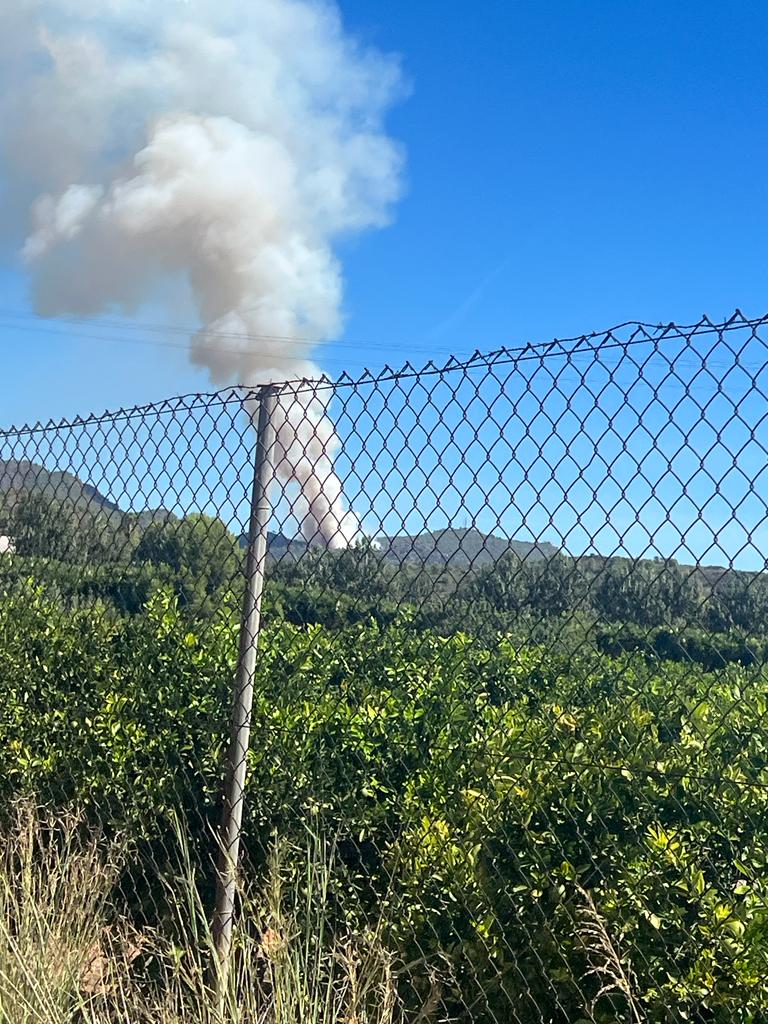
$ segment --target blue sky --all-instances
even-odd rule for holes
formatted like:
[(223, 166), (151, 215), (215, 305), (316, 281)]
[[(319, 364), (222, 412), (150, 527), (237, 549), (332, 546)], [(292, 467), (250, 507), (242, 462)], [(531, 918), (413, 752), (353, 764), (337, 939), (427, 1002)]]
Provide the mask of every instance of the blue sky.
[[(389, 130), (407, 149), (407, 192), (389, 229), (369, 233), (344, 249), (347, 333), (320, 357), (330, 372), (400, 362), (579, 333), (628, 319), (690, 321), (705, 311), (717, 319), (737, 306), (754, 315), (768, 308), (768, 261), (764, 245), (768, 227), (768, 63), (764, 60), (768, 10), (764, 4), (696, 2), (627, 4), (600, 2), (497, 2), (341, 0), (347, 29), (374, 46), (399, 53), (412, 90), (389, 118)], [(140, 401), (207, 385), (204, 376), (187, 365), (181, 349), (64, 339), (14, 324), (0, 327), (4, 355), (1, 420), (5, 423)], [(27, 285), (6, 250), (0, 280), (0, 308), (24, 309)]]
[[(768, 310), (768, 61), (768, 6), (745, 2), (548, 3), (487, 0), (471, 5), (452, 0), (340, 0), (347, 28), (367, 43), (399, 54), (412, 89), (389, 117), (389, 131), (405, 146), (407, 190), (391, 224), (344, 247), (346, 332), (318, 358), (330, 373), (426, 360), (585, 332), (630, 319), (691, 322), (705, 312), (717, 320), (739, 307), (752, 316)], [(208, 386), (204, 375), (187, 364), (180, 335), (130, 334), (149, 344), (128, 344), (121, 330), (92, 332), (118, 341), (87, 340), (83, 329), (50, 327), (17, 318), (0, 318), (4, 363), (1, 420), (8, 424), (142, 402)], [(4, 251), (0, 276), (0, 308), (17, 312), (27, 309), (26, 285), (11, 251)], [(169, 313), (147, 310), (147, 319), (168, 322)]]

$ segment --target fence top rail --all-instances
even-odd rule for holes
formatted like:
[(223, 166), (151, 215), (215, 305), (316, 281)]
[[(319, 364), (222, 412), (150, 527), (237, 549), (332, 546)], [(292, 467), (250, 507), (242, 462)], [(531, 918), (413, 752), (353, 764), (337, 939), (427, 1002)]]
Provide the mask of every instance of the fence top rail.
[(657, 348), (665, 342), (683, 340), (689, 344), (695, 338), (715, 335), (721, 338), (729, 332), (747, 329), (755, 335), (758, 328), (768, 324), (768, 313), (749, 318), (737, 309), (729, 319), (717, 322), (705, 315), (695, 323), (687, 324), (626, 321), (610, 328), (577, 336), (503, 347), (490, 351), (477, 350), (468, 357), (451, 357), (444, 363), (438, 364), (431, 360), (419, 367), (408, 361), (397, 369), (387, 365), (376, 371), (365, 369), (359, 376), (344, 372), (337, 377), (295, 378), (259, 385), (233, 385), (216, 391), (189, 393), (156, 402), (69, 418), (16, 425), (0, 429), (0, 438), (5, 439), (151, 417), (173, 416), (200, 410), (242, 403), (257, 398), (262, 388), (267, 386), (285, 389), (295, 394), (305, 391), (335, 391), (427, 376), (437, 376), (499, 366), (513, 366), (522, 361), (591, 354), (597, 356), (606, 349), (624, 349), (641, 344), (649, 344)]

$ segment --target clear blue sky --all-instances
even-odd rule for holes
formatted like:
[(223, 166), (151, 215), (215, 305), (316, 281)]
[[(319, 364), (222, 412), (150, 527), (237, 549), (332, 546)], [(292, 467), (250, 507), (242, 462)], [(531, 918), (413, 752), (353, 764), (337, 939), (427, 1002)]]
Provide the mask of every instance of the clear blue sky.
[[(715, 319), (728, 316), (737, 306), (752, 316), (768, 310), (768, 61), (768, 5), (755, 2), (571, 2), (420, 0), (340, 0), (347, 28), (366, 42), (400, 54), (412, 90), (390, 115), (388, 129), (407, 149), (407, 190), (390, 227), (364, 236), (344, 249), (347, 333), (319, 357), (329, 373), (413, 362), (586, 332), (629, 319), (690, 322), (706, 312)], [(81, 340), (74, 329), (66, 335), (0, 324), (4, 359), (1, 421), (7, 424), (141, 402), (208, 386), (203, 374), (188, 365), (181, 349)], [(0, 276), (0, 307), (24, 309), (26, 285), (6, 251)]]

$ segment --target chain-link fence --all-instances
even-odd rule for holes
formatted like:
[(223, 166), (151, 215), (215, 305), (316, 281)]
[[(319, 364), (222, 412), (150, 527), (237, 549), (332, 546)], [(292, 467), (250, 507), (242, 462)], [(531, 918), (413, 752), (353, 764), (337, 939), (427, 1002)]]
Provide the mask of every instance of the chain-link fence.
[[(768, 319), (724, 322), (662, 327), (629, 324), (605, 333), (396, 372), (200, 395), (76, 421), (10, 429), (0, 433), (0, 679), (0, 786), (6, 808), (22, 793), (55, 807), (75, 806), (107, 832), (131, 836), (141, 870), (129, 864), (120, 886), (138, 926), (162, 920), (162, 887), (147, 866), (167, 862), (178, 812), (200, 869), (207, 909), (214, 913), (214, 853), (219, 856), (217, 938), (222, 955), (229, 947), (239, 841), (244, 878), (263, 877), (275, 847), (291, 880), (309, 841), (328, 863), (316, 944), (379, 951), (389, 981), (362, 999), (388, 1001), (386, 1011), (326, 1020), (505, 1022), (768, 1021), (768, 576)], [(277, 957), (275, 929), (265, 929), (262, 958)]]

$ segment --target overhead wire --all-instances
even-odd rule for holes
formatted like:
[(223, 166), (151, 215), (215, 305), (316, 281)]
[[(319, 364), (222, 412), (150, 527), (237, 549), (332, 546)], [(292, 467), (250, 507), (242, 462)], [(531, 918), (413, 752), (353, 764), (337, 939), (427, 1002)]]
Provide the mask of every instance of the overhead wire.
[[(560, 356), (576, 369), (581, 359), (600, 357), (602, 369), (611, 372), (626, 368), (620, 365), (629, 348), (642, 343), (653, 344), (657, 349), (652, 355), (671, 361), (675, 368), (695, 369), (694, 379), (712, 369), (766, 370), (765, 363), (731, 362), (710, 359), (708, 352), (693, 360), (690, 353), (678, 353), (671, 357), (658, 350), (659, 342), (684, 341), (689, 345), (692, 334), (716, 333), (748, 327), (766, 319), (749, 320), (738, 312), (727, 322), (717, 325), (705, 318), (696, 325), (656, 324), (628, 321), (606, 331), (512, 348), (505, 347), (484, 353), (477, 349), (470, 357), (407, 344), (408, 352), (431, 356), (428, 365), (418, 370), (409, 362), (398, 371), (386, 365), (379, 375), (365, 371), (364, 379), (410, 376), (443, 372), (449, 369), (472, 369), (489, 359), (496, 367), (514, 363), (514, 369), (524, 372), (521, 363)], [(46, 318), (32, 311), (0, 307), (0, 325), (12, 330), (42, 334), (68, 340), (174, 349), (189, 352), (190, 342), (132, 336), (130, 332), (192, 336), (205, 329), (177, 325), (80, 317)], [(348, 365), (339, 349), (383, 350), (393, 354), (393, 345), (349, 339), (314, 343), (305, 337), (251, 333), (223, 332), (215, 336), (225, 339), (305, 346), (322, 350), (322, 361), (327, 364)], [(216, 344), (195, 343), (193, 351), (236, 355), (261, 354), (254, 349)], [(701, 388), (701, 383), (667, 382), (664, 387), (687, 391), (689, 387)], [(735, 389), (714, 381), (703, 388), (738, 395)], [(563, 368), (556, 375), (561, 382), (578, 383)], [(618, 358), (614, 366), (605, 361), (604, 353), (612, 349)], [(614, 332), (630, 327), (634, 333), (628, 338), (617, 338)], [(122, 336), (93, 332), (103, 328), (130, 333)], [(65, 328), (74, 326), (85, 328), (84, 332), (69, 334)], [(345, 372), (336, 385), (354, 383)], [(448, 358), (444, 368), (434, 362), (435, 358)], [(334, 382), (326, 379), (324, 386), (334, 387)]]
[[(188, 339), (205, 330), (202, 325), (194, 326), (116, 320), (96, 317), (68, 316), (48, 318), (29, 310), (12, 309), (0, 307), (0, 325), (19, 331), (36, 333), (79, 341), (173, 349), (189, 352), (190, 342), (130, 336), (134, 333), (183, 336)], [(537, 356), (543, 348), (546, 355), (562, 355), (574, 361), (613, 348), (626, 346), (628, 342), (624, 340), (617, 345), (610, 335), (619, 328), (632, 327), (655, 331), (666, 330), (663, 325), (628, 321), (606, 332), (595, 332), (591, 335), (522, 347), (516, 352), (516, 361)], [(393, 344), (346, 338), (316, 342), (306, 337), (260, 333), (223, 331), (216, 334), (217, 339), (271, 343), (305, 347), (309, 350), (322, 349), (324, 363), (343, 363), (339, 351), (348, 349), (393, 352)], [(236, 355), (256, 354), (256, 350), (238, 346), (227, 346), (195, 342), (194, 351)], [(701, 362), (693, 362), (679, 355), (675, 359), (675, 366), (695, 367), (700, 371), (711, 369), (733, 369), (734, 364), (709, 359), (703, 356)], [(400, 343), (411, 354), (418, 354), (436, 358), (457, 358), (460, 362), (468, 359), (446, 350), (421, 347), (411, 342)], [(548, 351), (554, 346), (595, 340), (605, 337), (605, 343), (571, 351)], [(744, 370), (765, 368), (765, 363), (755, 364), (740, 361), (735, 365)], [(70, 334), (65, 330), (69, 326), (83, 327), (87, 333)], [(100, 329), (128, 332), (126, 336), (97, 333)], [(655, 339), (643, 334), (633, 342), (651, 342)], [(680, 335), (672, 333), (664, 340), (673, 340)]]
[[(189, 343), (128, 336), (124, 337), (93, 333), (100, 329), (157, 334), (175, 334), (190, 338), (206, 330), (203, 326), (191, 327), (139, 322), (125, 322), (96, 318), (65, 317), (49, 318), (25, 311), (10, 311), (0, 308), (0, 327), (9, 327), (13, 330), (55, 335), (69, 338), (119, 344), (132, 344), (189, 351)], [(345, 338), (323, 341), (313, 341), (307, 337), (238, 332), (216, 332), (216, 338), (233, 341), (262, 342), (304, 347), (308, 349), (323, 349), (325, 358), (332, 357), (334, 350), (347, 349), (393, 352), (393, 344)], [(252, 350), (239, 346), (228, 347), (217, 344), (194, 343), (194, 350), (245, 356)], [(436, 350), (432, 348), (420, 348), (409, 342), (401, 343), (409, 352), (430, 356), (441, 355), (447, 358), (451, 353), (447, 350)], [(85, 327), (88, 333), (68, 334), (65, 329), (69, 326)], [(14, 323), (18, 319), (34, 323)]]

